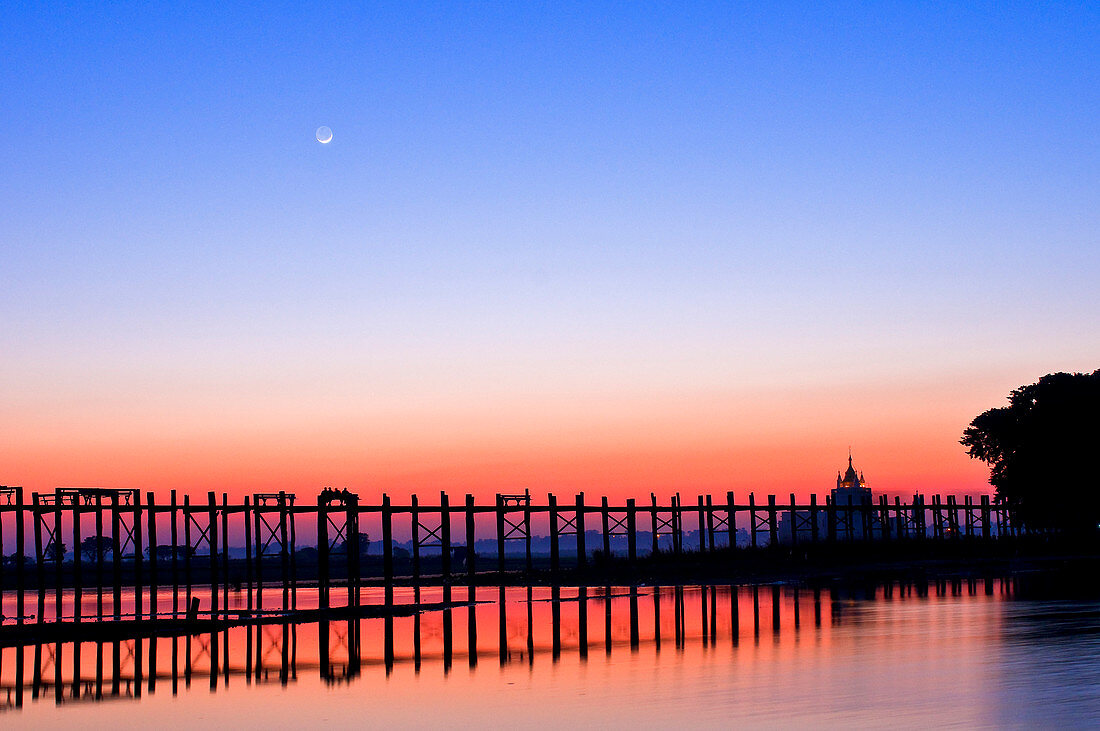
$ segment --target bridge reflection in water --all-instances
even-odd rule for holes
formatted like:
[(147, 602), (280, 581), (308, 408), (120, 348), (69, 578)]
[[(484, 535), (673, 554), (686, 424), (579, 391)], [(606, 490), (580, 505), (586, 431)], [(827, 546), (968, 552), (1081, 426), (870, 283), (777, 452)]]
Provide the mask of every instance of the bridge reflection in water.
[[(812, 626), (817, 636), (845, 622), (846, 613), (858, 613), (863, 603), (852, 600), (910, 601), (932, 596), (1012, 596), (1016, 590), (1010, 578), (946, 582), (894, 583), (866, 587), (857, 592), (789, 586), (561, 587), (481, 587), (468, 605), (467, 589), (458, 587), (397, 588), (394, 601), (439, 602), (448, 591), (459, 606), (397, 617), (296, 622), (287, 619), (199, 634), (137, 638), (105, 642), (57, 642), (4, 646), (0, 651), (0, 708), (18, 709), (29, 699), (53, 699), (57, 704), (127, 698), (169, 691), (173, 696), (196, 685), (217, 691), (255, 684), (291, 684), (307, 672), (329, 684), (349, 683), (369, 673), (420, 672), (427, 663), (446, 675), (459, 665), (557, 662), (567, 652), (586, 659), (592, 653), (636, 652), (647, 644), (655, 651), (681, 651), (690, 644), (702, 645), (776, 642)], [(363, 591), (367, 603), (382, 603), (382, 589)]]

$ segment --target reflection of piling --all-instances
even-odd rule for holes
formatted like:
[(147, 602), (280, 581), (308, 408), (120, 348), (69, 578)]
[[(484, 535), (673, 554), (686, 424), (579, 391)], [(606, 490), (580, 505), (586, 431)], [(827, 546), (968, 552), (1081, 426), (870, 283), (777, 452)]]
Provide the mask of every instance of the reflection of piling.
[(730, 585), (730, 604), (731, 626), (731, 639), (734, 646), (738, 646), (740, 633), (739, 626), (739, 609), (738, 598), (739, 594), (737, 585)]
[(640, 640), (638, 594), (638, 588), (632, 585), (629, 590), (630, 632), (630, 646), (633, 652), (639, 648)]
[(507, 624), (506, 595), (506, 591), (504, 586), (500, 585), (498, 591), (499, 624), (498, 631), (498, 639), (499, 661), (502, 666), (507, 663), (509, 652), (508, 647)]
[(612, 616), (611, 607), (612, 603), (611, 594), (611, 587), (607, 586), (604, 590), (603, 600), (604, 608), (604, 626), (605, 654), (610, 655), (612, 650)]
[(442, 620), (443, 626), (443, 657), (444, 673), (446, 674), (451, 668), (453, 656), (453, 637), (452, 614), (452, 610), (449, 606), (443, 609), (443, 614)]
[(793, 589), (793, 616), (794, 626), (796, 630), (800, 628), (800, 591), (797, 585)]
[(552, 655), (553, 663), (559, 660), (561, 652), (561, 604), (560, 587), (555, 583), (551, 588)]
[(773, 634), (778, 635), (780, 631), (781, 615), (781, 593), (779, 585), (773, 585), (771, 592), (772, 616), (772, 626)]
[(472, 586), (467, 597), (470, 601), (467, 608), (467, 639), (469, 666), (472, 668), (477, 666), (478, 657), (477, 638), (477, 631), (476, 604), (474, 603), (475, 595)]
[(533, 589), (529, 583), (526, 589), (526, 603), (527, 625), (526, 646), (528, 659), (529, 663), (533, 663), (534, 657), (534, 641), (533, 618), (533, 599), (532, 595)]
[(754, 627), (754, 639), (758, 640), (760, 635), (759, 599), (759, 587), (755, 585), (752, 588), (753, 619)]
[(655, 651), (659, 653), (661, 646), (661, 587), (655, 585), (652, 590), (653, 618), (653, 630)]
[(588, 652), (588, 588), (582, 585), (578, 590), (578, 649), (580, 657), (583, 659), (587, 658)]
[(702, 636), (702, 643), (705, 648), (708, 645), (710, 636), (709, 627), (707, 600), (708, 598), (708, 588), (705, 584), (700, 587), (700, 624)]

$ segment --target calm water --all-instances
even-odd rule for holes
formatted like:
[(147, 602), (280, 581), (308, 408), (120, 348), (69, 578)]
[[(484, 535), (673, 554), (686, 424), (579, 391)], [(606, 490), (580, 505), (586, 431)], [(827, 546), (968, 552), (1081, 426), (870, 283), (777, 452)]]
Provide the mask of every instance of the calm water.
[[(1017, 596), (1012, 584), (996, 582), (880, 587), (857, 594), (778, 587), (718, 587), (590, 589), (582, 602), (577, 589), (562, 589), (557, 603), (548, 588), (514, 588), (477, 590), (477, 606), (404, 618), (242, 628), (221, 634), (138, 642), (66, 644), (3, 650), (0, 656), (0, 722), (5, 727), (102, 727), (113, 726), (277, 728), (338, 724), (377, 727), (499, 726), (511, 723), (542, 727), (730, 726), (734, 724), (771, 727), (1100, 726), (1100, 601), (1033, 601)], [(425, 589), (424, 601), (439, 600), (441, 589)], [(397, 601), (412, 601), (411, 590), (399, 590)], [(299, 606), (311, 603), (306, 591)]]

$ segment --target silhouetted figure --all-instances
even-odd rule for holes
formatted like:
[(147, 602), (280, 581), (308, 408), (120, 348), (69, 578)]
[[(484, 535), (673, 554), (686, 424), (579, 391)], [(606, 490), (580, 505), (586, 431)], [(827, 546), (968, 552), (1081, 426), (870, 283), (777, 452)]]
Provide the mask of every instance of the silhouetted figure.
[(1090, 374), (1057, 373), (1044, 376), (1037, 383), (1014, 389), (1009, 396), (1009, 406), (991, 409), (977, 416), (966, 430), (961, 442), (972, 457), (991, 465), (990, 483), (996, 488), (997, 497), (1009, 506), (1026, 527), (1036, 529), (1058, 529), (1076, 533), (1096, 533), (1100, 519), (1100, 475), (1094, 462), (1100, 451), (1100, 369)]

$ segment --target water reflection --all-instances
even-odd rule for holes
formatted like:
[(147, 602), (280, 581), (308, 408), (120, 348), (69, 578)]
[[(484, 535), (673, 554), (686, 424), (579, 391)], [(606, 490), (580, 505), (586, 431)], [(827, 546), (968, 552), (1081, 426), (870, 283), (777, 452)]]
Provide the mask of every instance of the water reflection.
[[(1030, 673), (1042, 660), (1035, 647), (1054, 642), (1065, 656), (1082, 637), (1100, 638), (1100, 605), (1009, 602), (1020, 590), (1012, 580), (988, 579), (885, 584), (844, 590), (788, 586), (552, 587), (483, 587), (478, 589), (425, 587), (414, 590), (423, 602), (475, 600), (473, 604), (411, 615), (301, 623), (275, 619), (213, 633), (100, 642), (37, 643), (0, 650), (0, 702), (14, 714), (30, 700), (67, 704), (169, 694), (192, 697), (199, 688), (215, 693), (250, 692), (245, 686), (296, 686), (303, 678), (327, 688), (356, 687), (389, 678), (452, 677), (457, 666), (473, 680), (486, 660), (502, 669), (558, 665), (566, 660), (580, 678), (594, 651), (608, 669), (635, 658), (656, 666), (670, 649), (672, 662), (689, 662), (725, 683), (760, 683), (762, 678), (729, 676), (729, 669), (748, 658), (771, 664), (753, 670), (788, 689), (788, 714), (799, 709), (799, 693), (805, 691), (804, 721), (836, 721), (836, 703), (813, 701), (817, 690), (806, 686), (802, 664), (833, 673), (857, 656), (875, 677), (857, 677), (849, 691), (870, 705), (877, 686), (892, 672), (900, 686), (935, 683), (934, 671), (925, 677), (914, 674), (928, 658), (951, 657), (952, 647), (935, 649), (939, 641), (984, 661), (981, 678), (965, 677), (956, 684), (992, 683), (995, 689), (1013, 685), (1008, 673)], [(1094, 653), (1076, 656), (1074, 721), (1100, 714), (1100, 698), (1081, 694), (1079, 684), (1100, 681)], [(396, 589), (396, 602), (413, 599), (413, 589)], [(876, 653), (899, 653), (893, 666)], [(365, 596), (366, 603), (382, 603), (380, 595)], [(836, 666), (819, 664), (833, 657)], [(845, 719), (855, 711), (842, 707)]]
[[(107, 642), (63, 642), (7, 647), (0, 652), (0, 689), (7, 707), (20, 707), (28, 693), (32, 699), (51, 697), (58, 703), (123, 697), (138, 698), (168, 681), (173, 695), (201, 680), (213, 691), (230, 687), (232, 681), (290, 684), (301, 672), (315, 672), (327, 684), (350, 683), (361, 676), (364, 666), (381, 665), (388, 676), (397, 666), (410, 665), (417, 674), (428, 660), (449, 674), (457, 655), (475, 669), (483, 655), (495, 656), (501, 666), (516, 663), (532, 665), (541, 654), (556, 663), (566, 651), (585, 659), (594, 646), (609, 656), (619, 649), (635, 653), (646, 643), (659, 652), (669, 638), (680, 652), (692, 641), (709, 648), (725, 638), (735, 647), (743, 641), (740, 616), (747, 611), (752, 617), (752, 642), (759, 644), (766, 632), (778, 641), (784, 632), (800, 633), (803, 602), (812, 604), (814, 627), (837, 626), (857, 618), (861, 601), (895, 601), (929, 596), (928, 584), (875, 585), (856, 592), (830, 591), (824, 602), (822, 590), (784, 586), (608, 587), (498, 587), (474, 589), (472, 605), (400, 617), (299, 623), (280, 621), (237, 627), (221, 632)], [(470, 599), (467, 588), (417, 587), (412, 598), (427, 602)], [(985, 595), (1011, 595), (1012, 587), (1008, 581), (967, 582), (967, 595), (975, 596), (979, 582)], [(962, 582), (935, 582), (931, 588), (936, 597), (962, 595)], [(456, 613), (466, 621), (466, 635), (453, 633)], [(496, 637), (495, 646), (486, 646), (486, 637)], [(299, 658), (299, 636), (306, 654)]]

